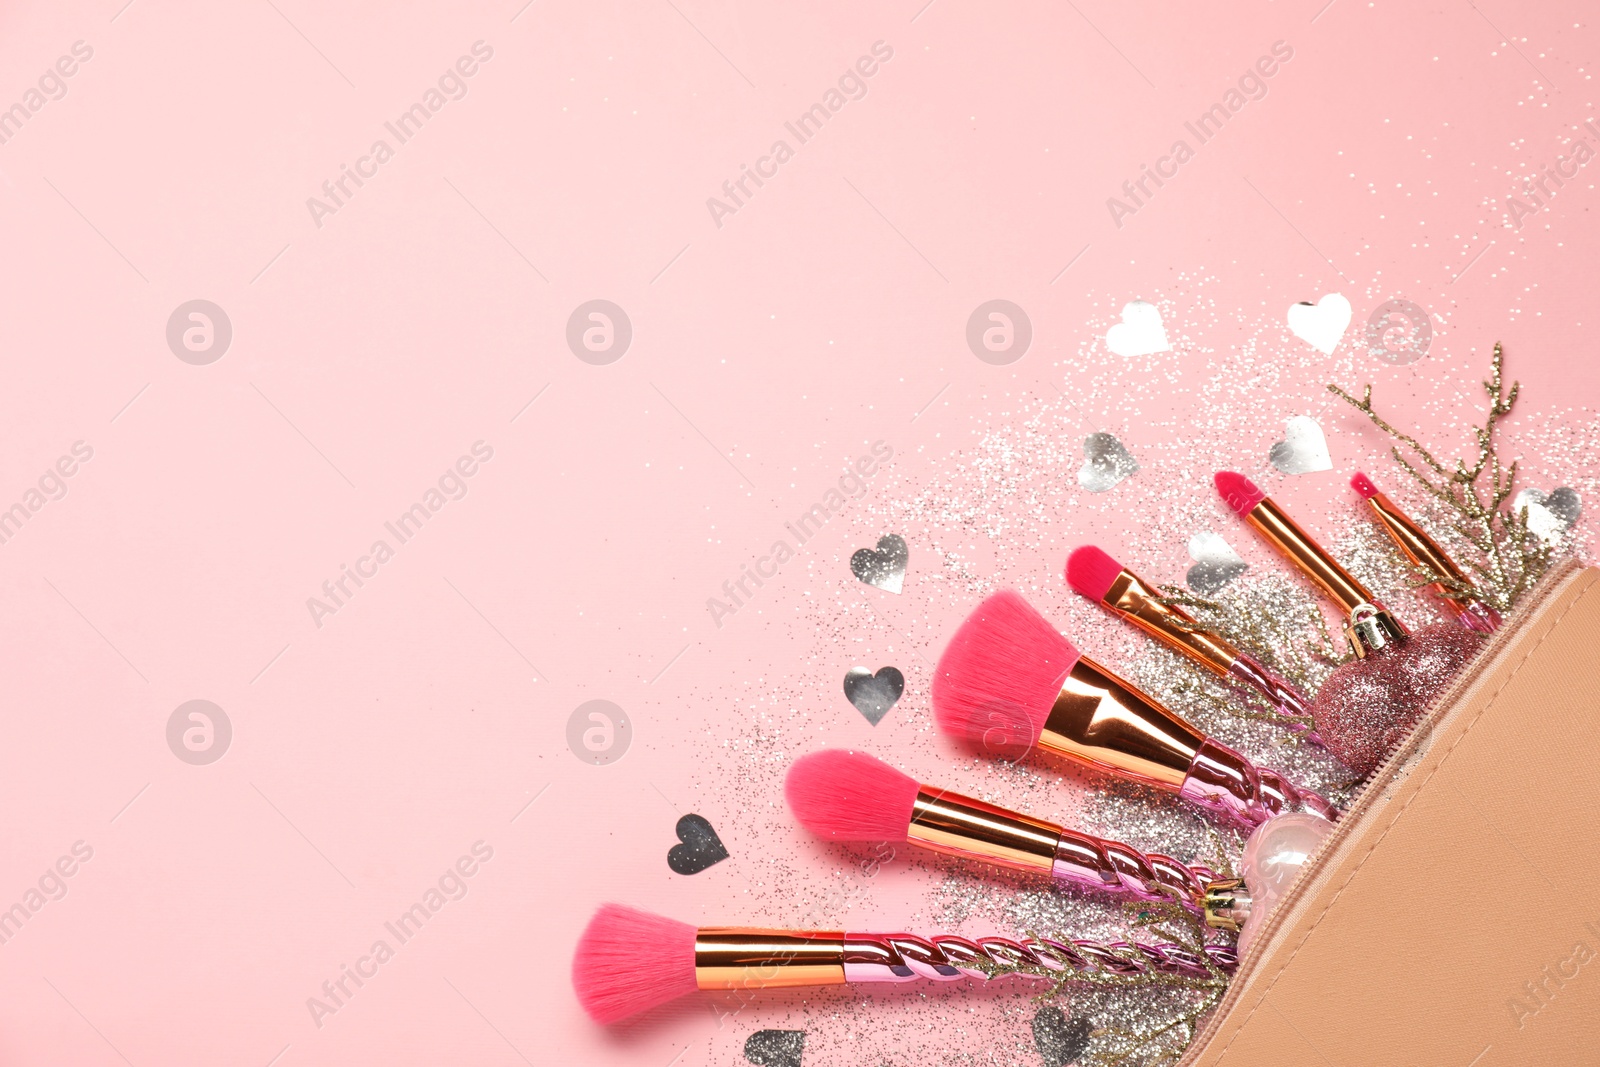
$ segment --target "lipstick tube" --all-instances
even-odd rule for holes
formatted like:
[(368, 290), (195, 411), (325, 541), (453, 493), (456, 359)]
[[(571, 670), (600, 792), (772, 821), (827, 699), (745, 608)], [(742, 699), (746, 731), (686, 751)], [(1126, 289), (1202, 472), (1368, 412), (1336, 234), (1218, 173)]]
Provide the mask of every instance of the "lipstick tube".
[(1302, 811), (1333, 821), (1337, 810), (1317, 793), (1299, 788), (1275, 771), (1255, 768), (1242, 754), (1200, 733), (1193, 726), (1120, 677), (1082, 655), (1063, 679), (1062, 687), (1047, 716), (1037, 744), (1046, 749), (1115, 774), (1179, 794), (1184, 799), (1249, 829), (1283, 812)]
[(1102, 605), (1163, 643), (1220, 677), (1241, 683), (1265, 697), (1283, 714), (1294, 720), (1293, 728), (1305, 732), (1310, 740), (1320, 741), (1308, 726), (1310, 702), (1291, 685), (1259, 662), (1218, 635), (1197, 629), (1197, 621), (1181, 608), (1164, 602), (1157, 591), (1128, 569), (1123, 568), (1101, 600)]
[(967, 797), (922, 786), (916, 796), (906, 837), (910, 844), (941, 853), (1050, 877), (1057, 884), (1073, 884), (1148, 900), (1175, 900), (1199, 912), (1208, 881), (1216, 877), (1207, 867), (1185, 865), (1162, 854), (1146, 854), (1120, 842), (1097, 837)]
[[(1411, 563), (1428, 572), (1470, 587), (1472, 583), (1441, 546), (1362, 474), (1358, 474), (1351, 482), (1364, 498), (1381, 526)], [(1492, 633), (1500, 624), (1500, 616), (1493, 608), (1443, 582), (1434, 582), (1427, 587), (1452, 610), (1458, 622), (1469, 630), (1484, 634)]]
[(1052, 974), (1137, 973), (1146, 972), (1204, 977), (1215, 969), (1230, 973), (1237, 965), (1237, 953), (1228, 945), (1206, 945), (1204, 959), (1177, 945), (1030, 938), (1021, 941), (995, 937), (971, 939), (949, 935), (925, 937), (904, 933), (864, 933), (733, 928), (702, 928), (695, 939), (694, 960), (695, 981), (700, 990), (751, 990), (865, 983), (903, 983), (921, 980), (948, 982), (963, 980), (987, 981), (1013, 974), (1049, 980)]

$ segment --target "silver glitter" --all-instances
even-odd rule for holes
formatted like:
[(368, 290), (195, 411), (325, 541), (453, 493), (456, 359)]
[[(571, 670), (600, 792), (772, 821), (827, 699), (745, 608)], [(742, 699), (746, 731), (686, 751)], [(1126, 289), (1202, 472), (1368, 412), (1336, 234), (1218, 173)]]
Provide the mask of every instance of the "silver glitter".
[[(1481, 355), (1451, 350), (1453, 331), (1440, 329), (1425, 359), (1404, 367), (1379, 366), (1347, 344), (1327, 358), (1303, 345), (1284, 346), (1281, 311), (1246, 314), (1211, 299), (1212, 276), (1179, 273), (1159, 304), (1175, 351), (1108, 360), (1090, 329), (1079, 346), (1055, 352), (1055, 386), (971, 394), (969, 413), (922, 420), (865, 497), (851, 503), (785, 570), (786, 596), (728, 625), (787, 653), (785, 661), (731, 659), (723, 683), (679, 696), (685, 707), (700, 709), (701, 734), (664, 741), (693, 752), (695, 807), (713, 820), (733, 856), (699, 878), (723, 878), (677, 918), (700, 923), (1118, 939), (1140, 936), (1129, 913), (1113, 900), (914, 851), (901, 842), (839, 846), (805, 835), (784, 807), (781, 782), (791, 760), (810, 751), (854, 742), (921, 780), (1185, 860), (1234, 867), (1242, 840), (1170, 797), (1042, 758), (1013, 766), (982, 759), (936, 732), (927, 698), (934, 664), (955, 623), (989, 591), (1016, 587), (1082, 649), (1147, 689), (1216, 738), (1343, 806), (1356, 786), (1324, 751), (1229, 704), (1232, 692), (1065, 588), (1060, 569), (1071, 547), (1098, 540), (1151, 581), (1178, 582), (1192, 563), (1180, 531), (1221, 530), (1250, 568), (1215, 595), (1227, 610), (1298, 620), (1319, 609), (1316, 595), (1216, 501), (1208, 476), (1263, 457), (1291, 412), (1311, 413), (1343, 462), (1353, 457), (1461, 562), (1468, 553), (1449, 521), (1386, 460), (1388, 445), (1323, 387), (1327, 381), (1398, 383), (1417, 398), (1416, 417), (1442, 456), (1472, 448), (1460, 412), (1480, 398)], [(990, 983), (770, 991), (745, 1000), (709, 996), (714, 1011), (740, 1019), (713, 1039), (707, 1062), (742, 1067), (744, 1035), (765, 1027), (805, 1031), (805, 1057), (826, 1063), (994, 1065), (1039, 1062), (1033, 1031), (1040, 983), (1010, 978)], [(1292, 478), (1294, 512), (1364, 582), (1413, 628), (1442, 619), (1434, 599), (1410, 588), (1410, 574), (1339, 477), (1309, 474)], [(1600, 418), (1590, 411), (1519, 409), (1514, 441), (1523, 485), (1568, 486), (1585, 499), (1600, 499), (1592, 458), (1600, 441)], [(1104, 1062), (1180, 1016), (1185, 1006), (1179, 992), (1072, 987), (1049, 1004), (1093, 1024), (1084, 1063)], [(888, 664), (904, 672), (904, 695), (875, 729), (838, 700), (839, 678), (851, 664)], [(1139, 474), (1106, 493), (1087, 493), (1078, 481), (1086, 434), (1125, 436), (1136, 421)], [(852, 552), (898, 530), (920, 562), (898, 598), (863, 585), (850, 571)], [(1126, 295), (1088, 295), (1100, 320), (1117, 315)], [(1243, 468), (1270, 493), (1284, 485), (1275, 469)], [(1335, 666), (1306, 655), (1302, 667), (1319, 684)], [(1591, 539), (1587, 515), (1575, 523), (1569, 539), (1582, 552)], [(1375, 287), (1350, 299), (1367, 307), (1392, 295)], [(1163, 1038), (1174, 1051), (1193, 1035), (1178, 1025)]]

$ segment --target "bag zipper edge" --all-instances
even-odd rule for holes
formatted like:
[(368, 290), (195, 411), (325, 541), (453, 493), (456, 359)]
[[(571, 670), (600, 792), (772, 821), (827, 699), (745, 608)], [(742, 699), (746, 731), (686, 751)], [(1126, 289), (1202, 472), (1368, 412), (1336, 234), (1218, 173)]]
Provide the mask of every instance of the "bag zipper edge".
[(1191, 1067), (1206, 1051), (1245, 992), (1263, 955), (1314, 889), (1319, 887), (1335, 854), (1382, 801), (1383, 788), (1411, 759), (1423, 755), (1436, 727), (1450, 717), (1470, 693), (1484, 682), (1488, 672), (1477, 666), (1492, 662), (1539, 614), (1589, 568), (1570, 556), (1547, 573), (1537, 584), (1527, 604), (1486, 642), (1465, 673), (1456, 677), (1415, 725), (1407, 738), (1361, 786), (1356, 800), (1341, 816), (1333, 831), (1318, 844), (1239, 964), (1225, 994), (1174, 1066)]

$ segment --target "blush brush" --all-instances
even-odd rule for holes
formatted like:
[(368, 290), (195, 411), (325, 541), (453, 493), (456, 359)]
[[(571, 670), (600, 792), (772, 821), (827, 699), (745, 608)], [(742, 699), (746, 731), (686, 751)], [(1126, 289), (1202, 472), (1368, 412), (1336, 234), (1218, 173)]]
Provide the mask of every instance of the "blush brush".
[(1089, 544), (1075, 549), (1068, 557), (1065, 576), (1073, 591), (1097, 603), (1225, 681), (1245, 686), (1264, 697), (1289, 721), (1292, 727), (1320, 744), (1320, 738), (1310, 731), (1309, 701), (1291, 684), (1217, 634), (1203, 628), (1189, 613), (1165, 600), (1156, 589), (1098, 547)]
[(798, 820), (813, 833), (833, 840), (907, 843), (914, 847), (1052, 878), (1053, 882), (1093, 888), (1145, 901), (1172, 900), (1203, 913), (1207, 887), (1217, 876), (1209, 868), (1185, 865), (1165, 855), (1143, 853), (1131, 847), (922, 783), (867, 754), (844, 750), (825, 750), (801, 758), (789, 768), (784, 793)]
[(1007, 590), (988, 597), (964, 622), (939, 659), (932, 688), (933, 709), (940, 728), (997, 755), (1012, 756), (1039, 748), (1122, 777), (1176, 793), (1189, 802), (1249, 829), (1280, 813), (1301, 810), (1333, 821), (1337, 812), (1320, 794), (1298, 787), (1276, 771), (1257, 768), (1239, 752), (1209, 737), (1144, 692), (1085, 656), (1016, 592)]
[(572, 966), (573, 987), (582, 1007), (597, 1022), (611, 1024), (698, 991), (737, 991), (882, 983), (988, 981), (1011, 975), (1051, 983), (1078, 978), (1089, 982), (1099, 976), (1141, 974), (1210, 977), (1235, 970), (1239, 957), (1230, 945), (1206, 944), (1201, 955), (1178, 945), (1033, 938), (1018, 940), (996, 937), (920, 936), (904, 933), (865, 933), (695, 926), (617, 904), (606, 904), (596, 912), (578, 942)]

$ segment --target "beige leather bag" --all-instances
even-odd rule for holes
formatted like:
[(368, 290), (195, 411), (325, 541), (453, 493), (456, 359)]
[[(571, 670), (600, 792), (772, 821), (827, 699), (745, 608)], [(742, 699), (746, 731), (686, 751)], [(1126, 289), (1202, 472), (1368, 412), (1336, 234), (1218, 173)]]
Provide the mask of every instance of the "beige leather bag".
[(1569, 564), (1549, 574), (1405, 745), (1378, 774), (1256, 939), (1222, 1004), (1182, 1060), (1185, 1067), (1240, 1067), (1296, 1065), (1458, 1067), (1600, 1064), (1600, 570)]

